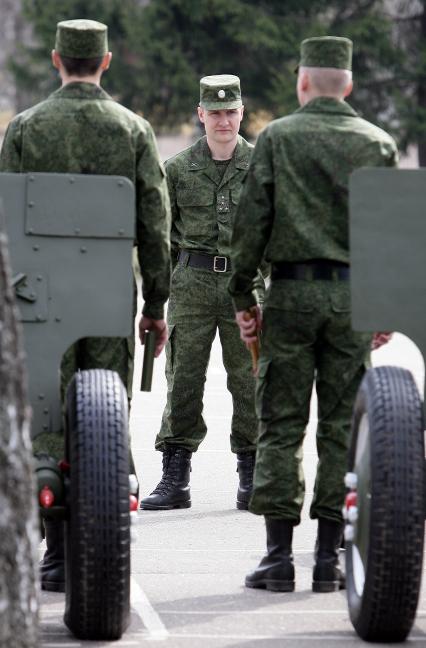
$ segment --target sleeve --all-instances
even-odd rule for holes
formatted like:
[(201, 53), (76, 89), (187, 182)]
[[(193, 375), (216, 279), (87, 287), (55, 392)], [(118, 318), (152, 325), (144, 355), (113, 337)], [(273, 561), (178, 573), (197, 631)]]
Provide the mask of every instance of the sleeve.
[(265, 297), (266, 288), (270, 281), (271, 267), (269, 263), (264, 260), (262, 260), (257, 272), (256, 276), (253, 281), (253, 290), (256, 296), (256, 301), (261, 305), (263, 305)]
[(167, 186), (164, 169), (160, 159), (153, 130), (148, 123), (146, 130), (139, 135), (139, 147), (136, 173), (137, 219), (136, 230), (138, 257), (142, 278), (142, 290), (144, 301), (143, 314), (154, 319), (162, 319), (164, 315), (164, 305), (168, 298), (170, 287), (170, 206)]
[(399, 159), (399, 155), (397, 146), (394, 140), (392, 140), (392, 145), (391, 147), (390, 154), (387, 161), (387, 166), (392, 167), (398, 167)]
[(174, 166), (171, 162), (166, 162), (165, 168), (166, 166), (167, 183), (170, 201), (171, 215), (171, 253), (172, 267), (174, 268), (177, 262), (177, 258), (179, 250), (179, 236), (175, 226), (178, 218), (178, 209), (176, 195), (176, 180), (174, 170)]
[(231, 255), (233, 271), (230, 279), (229, 290), (234, 302), (234, 306), (237, 311), (248, 309), (256, 303), (256, 298), (254, 290), (258, 268), (262, 265), (265, 250), (271, 234), (273, 219), (274, 185), (272, 163), (272, 151), (267, 131), (263, 131), (259, 137), (252, 156), (249, 169), (245, 179), (237, 211), (232, 240)]
[(21, 133), (20, 122), (18, 119), (14, 119), (9, 125), (6, 131), (0, 155), (0, 172), (19, 173), (21, 170)]

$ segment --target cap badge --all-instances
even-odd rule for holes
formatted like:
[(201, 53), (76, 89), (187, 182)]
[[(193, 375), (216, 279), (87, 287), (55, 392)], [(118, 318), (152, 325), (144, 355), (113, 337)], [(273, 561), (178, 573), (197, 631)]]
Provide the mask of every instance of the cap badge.
[(225, 98), (225, 94), (226, 94), (224, 90), (222, 89), (218, 91), (218, 97), (221, 99)]

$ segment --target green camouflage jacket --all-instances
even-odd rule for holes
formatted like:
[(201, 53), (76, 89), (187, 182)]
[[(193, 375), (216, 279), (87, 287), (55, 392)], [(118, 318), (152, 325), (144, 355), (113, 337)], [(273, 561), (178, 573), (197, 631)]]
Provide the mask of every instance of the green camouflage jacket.
[(241, 189), (243, 178), (247, 171), (253, 146), (239, 136), (234, 154), (222, 178), (211, 156), (205, 135), (194, 144), (166, 162), (166, 167), (171, 206), (172, 222), (171, 240), (173, 257), (176, 258), (179, 248), (198, 250), (211, 254), (229, 256), (232, 231)]
[(143, 280), (144, 314), (155, 319), (163, 318), (164, 303), (168, 300), (170, 276), (170, 207), (164, 171), (158, 153), (154, 134), (149, 123), (117, 103), (99, 87), (91, 83), (75, 82), (64, 86), (49, 96), (46, 100), (18, 115), (11, 122), (6, 133), (0, 156), (0, 171), (21, 173), (32, 172), (80, 173), (103, 175), (120, 175), (128, 178), (135, 184), (137, 220), (136, 232), (139, 261)]
[(320, 97), (311, 101), (291, 115), (274, 121), (260, 134), (253, 153), (238, 207), (232, 242), (233, 273), (230, 284), (230, 292), (237, 310), (247, 309), (256, 302), (252, 292), (252, 281), (263, 255), (268, 262), (301, 262), (314, 259), (326, 259), (349, 263), (348, 218), (348, 185), (351, 172), (361, 167), (394, 166), (397, 162), (397, 150), (395, 142), (387, 133), (361, 118), (347, 103), (331, 98)]

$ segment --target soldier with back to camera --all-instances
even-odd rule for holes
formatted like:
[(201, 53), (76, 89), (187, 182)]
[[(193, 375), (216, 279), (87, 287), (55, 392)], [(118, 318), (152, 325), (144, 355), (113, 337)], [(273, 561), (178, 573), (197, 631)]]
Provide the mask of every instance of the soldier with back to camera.
[[(387, 133), (359, 117), (345, 100), (352, 90), (352, 42), (347, 38), (323, 37), (303, 40), (297, 82), (297, 94), (300, 107), (295, 113), (272, 122), (258, 137), (239, 205), (232, 243), (233, 272), (230, 285), (242, 338), (249, 344), (262, 325), (262, 344), (256, 397), (260, 426), (253, 491), (249, 510), (266, 518), (267, 553), (255, 570), (246, 577), (246, 587), (293, 592), (295, 583), (292, 549), (293, 527), (299, 524), (304, 495), (304, 481), (301, 462), (303, 439), (308, 422), (312, 388), (315, 380), (318, 399), (317, 449), (319, 458), (310, 516), (319, 521), (312, 584), (314, 592), (331, 592), (345, 585), (339, 568), (338, 555), (342, 532), (342, 512), (349, 432), (353, 403), (369, 357), (371, 335), (354, 332), (351, 327), (349, 282), (348, 191), (349, 176), (357, 167), (395, 166), (397, 158), (396, 144)], [(252, 290), (252, 281), (262, 255), (271, 263), (271, 285), (266, 296), (263, 323)], [(256, 318), (246, 322), (244, 315), (247, 309), (254, 309)], [(387, 337), (376, 335), (376, 342), (383, 342)]]
[[(156, 356), (160, 353), (167, 339), (167, 328), (163, 311), (169, 294), (170, 262), (169, 242), (170, 220), (169, 202), (164, 170), (160, 161), (153, 131), (149, 123), (114, 101), (100, 86), (101, 76), (110, 66), (111, 54), (108, 50), (106, 25), (92, 20), (71, 20), (58, 23), (52, 61), (62, 81), (62, 86), (44, 101), (16, 116), (8, 126), (0, 157), (0, 171), (17, 173), (44, 172), (126, 176), (134, 183), (136, 191), (136, 242), (143, 283), (144, 308), (139, 327), (142, 344), (146, 330), (155, 330), (157, 339)], [(76, 369), (102, 368), (118, 371), (130, 398), (133, 372), (134, 336), (127, 338), (87, 338), (80, 340), (65, 353), (61, 369), (62, 395)], [(43, 590), (63, 591), (65, 587), (63, 522), (45, 519), (47, 550), (41, 564), (41, 581)], [(34, 452), (46, 452), (58, 461), (64, 456), (63, 435), (49, 433), (38, 435), (34, 443)], [(114, 299), (114, 295), (101, 295), (100, 299)]]

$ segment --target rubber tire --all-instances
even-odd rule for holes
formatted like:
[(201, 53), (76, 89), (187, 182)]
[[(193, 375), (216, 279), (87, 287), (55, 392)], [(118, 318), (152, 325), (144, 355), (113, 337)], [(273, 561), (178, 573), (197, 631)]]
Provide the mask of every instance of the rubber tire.
[(66, 410), (67, 422), (66, 443), (70, 467), (69, 482), (69, 518), (66, 524), (65, 538), (66, 560), (66, 604), (64, 622), (77, 638), (96, 640), (115, 640), (120, 638), (128, 624), (130, 616), (130, 539), (128, 409), (127, 396), (118, 374), (111, 371), (97, 369), (84, 371), (75, 374), (67, 390)]
[[(403, 642), (410, 631), (415, 618), (421, 583), (424, 529), (424, 441), (423, 408), (417, 388), (409, 371), (395, 367), (378, 367), (367, 372), (360, 387), (355, 404), (349, 459), (349, 472), (356, 472), (358, 437), (368, 437), (365, 446), (370, 453), (369, 488), (371, 495), (369, 511), (366, 516), (366, 524), (362, 526), (362, 507), (369, 504), (359, 499), (363, 489), (358, 475), (358, 519), (360, 536), (352, 542), (346, 541), (346, 566), (347, 596), (351, 621), (358, 634), (363, 640), (381, 642)], [(364, 564), (365, 579), (363, 588), (355, 585), (354, 564), (356, 557), (353, 546), (358, 542), (359, 547), (364, 547)], [(359, 432), (365, 422), (366, 415), (368, 424), (367, 432)]]

